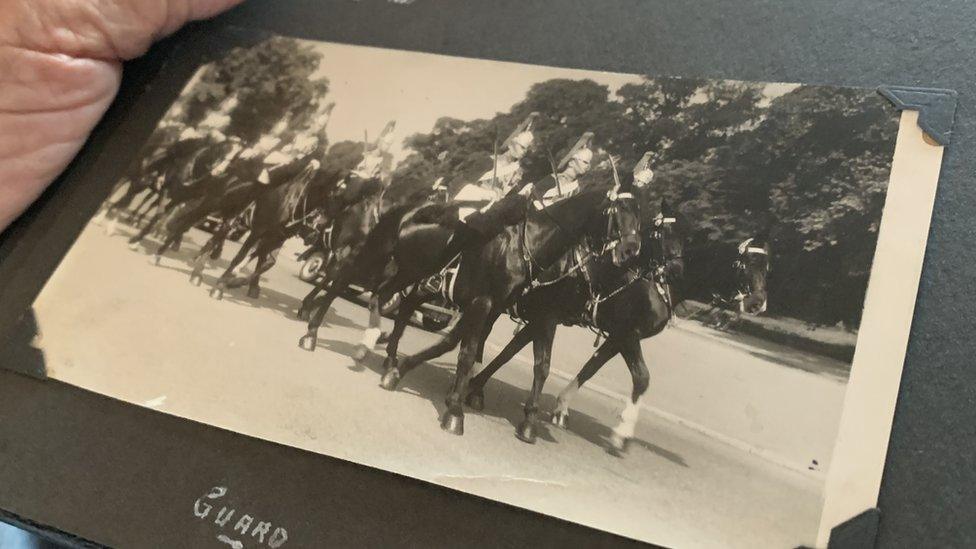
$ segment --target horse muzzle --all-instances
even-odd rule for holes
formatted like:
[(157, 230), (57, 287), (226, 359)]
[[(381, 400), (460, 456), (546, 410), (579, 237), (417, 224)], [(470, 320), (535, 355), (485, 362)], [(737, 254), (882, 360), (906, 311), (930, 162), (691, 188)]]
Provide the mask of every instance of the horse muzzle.
[(637, 235), (630, 235), (620, 239), (619, 243), (614, 247), (613, 254), (613, 261), (615, 266), (621, 266), (637, 256), (641, 248), (641, 238)]
[(751, 315), (759, 315), (766, 312), (768, 303), (767, 293), (764, 291), (760, 291), (756, 292), (752, 292), (742, 298), (740, 305), (740, 309), (743, 313)]

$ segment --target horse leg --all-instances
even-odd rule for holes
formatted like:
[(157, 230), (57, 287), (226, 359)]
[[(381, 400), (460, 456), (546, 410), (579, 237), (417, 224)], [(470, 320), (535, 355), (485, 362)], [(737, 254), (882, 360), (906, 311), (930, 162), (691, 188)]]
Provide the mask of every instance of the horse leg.
[(227, 289), (227, 284), (233, 274), (234, 270), (245, 258), (250, 250), (258, 240), (258, 237), (252, 233), (246, 240), (232, 260), (230, 264), (215, 284), (210, 292), (210, 296), (216, 299), (222, 299), (224, 291)]
[(478, 349), (482, 341), (484, 332), (493, 310), (490, 296), (480, 296), (473, 299), (462, 315), (462, 319), (460, 323), (461, 347), (458, 357), (457, 366), (453, 387), (445, 400), (447, 408), (441, 418), (441, 428), (449, 433), (460, 436), (464, 431), (463, 401), (466, 391), (471, 369), (477, 357)]
[(487, 339), (493, 327), (502, 311), (497, 309), (492, 309), (489, 314), (485, 322), (483, 333), (478, 346), (473, 371), (480, 371), (482, 368), (484, 354), (484, 350)]
[(503, 366), (509, 362), (514, 356), (536, 337), (536, 327), (534, 323), (530, 322), (519, 329), (510, 341), (494, 359), (469, 381), (469, 390), (466, 399), (466, 404), (474, 410), (480, 411), (484, 410), (484, 387), (489, 379)]
[(139, 192), (135, 188), (136, 186), (134, 182), (128, 182), (128, 186), (124, 195), (117, 200), (109, 204), (103, 211), (94, 221), (97, 225), (101, 225), (104, 221), (109, 221), (105, 228), (105, 234), (112, 237), (117, 231), (118, 227), (118, 218), (120, 210), (126, 207), (131, 207), (130, 203), (133, 196)]
[(317, 343), (318, 331), (322, 324), (327, 313), (338, 296), (349, 284), (351, 276), (348, 267), (340, 270), (338, 275), (325, 286), (325, 295), (316, 299), (309, 309), (311, 313), (309, 318), (306, 334), (299, 339), (299, 347), (308, 351), (314, 351)]
[(649, 372), (644, 361), (639, 339), (635, 337), (621, 343), (620, 350), (632, 375), (633, 385), (632, 395), (621, 414), (619, 423), (614, 428), (610, 437), (608, 451), (613, 454), (619, 456), (626, 452), (629, 441), (633, 439), (640, 412), (641, 401), (649, 386)]
[(270, 241), (266, 241), (263, 245), (259, 247), (256, 253), (258, 260), (253, 273), (250, 277), (247, 294), (249, 298), (256, 299), (260, 297), (260, 279), (262, 275), (270, 270), (276, 263), (278, 253), (283, 243), (283, 239), (275, 239)]
[(433, 345), (413, 355), (406, 357), (395, 366), (385, 372), (381, 381), (381, 387), (390, 391), (394, 390), (404, 375), (425, 361), (439, 357), (455, 348), (460, 343), (462, 322), (464, 316), (463, 313), (455, 317), (448, 329), (445, 336), (439, 341)]
[(202, 273), (208, 263), (208, 259), (214, 259), (212, 255), (229, 230), (229, 224), (227, 220), (224, 220), (211, 237), (199, 251), (192, 261), (193, 269), (190, 276), (190, 280), (191, 284), (199, 286), (202, 282)]
[(161, 206), (161, 200), (156, 207), (156, 211), (147, 224), (135, 235), (129, 239), (128, 244), (130, 249), (135, 250), (140, 242), (148, 235), (167, 214), (171, 209), (176, 207), (175, 202), (171, 202), (165, 206)]
[(174, 228), (155, 251), (150, 261), (154, 264), (158, 265), (163, 254), (171, 248), (178, 250), (178, 244), (181, 240), (184, 233), (213, 207), (211, 202), (205, 200), (198, 205), (190, 210), (179, 215), (174, 222)]
[(556, 408), (553, 413), (552, 422), (559, 427), (566, 428), (568, 424), (569, 408), (572, 400), (583, 384), (589, 379), (608, 361), (619, 352), (618, 343), (612, 338), (608, 338), (593, 354), (574, 379), (570, 381), (567, 385), (559, 394), (557, 398)]
[(135, 216), (131, 222), (136, 227), (140, 226), (143, 222), (146, 216), (157, 203), (160, 198), (160, 194), (156, 191), (150, 188), (147, 195), (142, 201), (135, 211)]
[(554, 323), (544, 330), (540, 330), (540, 336), (535, 338), (533, 342), (534, 366), (534, 373), (532, 389), (524, 407), (525, 418), (516, 430), (516, 436), (519, 440), (531, 444), (536, 443), (536, 433), (539, 411), (539, 400), (549, 373), (551, 358), (551, 353), (556, 327)]
[(381, 326), (381, 310), (382, 304), (392, 296), (385, 296), (386, 300), (382, 299), (380, 291), (374, 291), (371, 295), (369, 300), (368, 309), (370, 313), (368, 321), (368, 327), (364, 330), (359, 344), (353, 354), (354, 360), (359, 361), (363, 360), (376, 345), (382, 335)]
[(296, 314), (297, 318), (306, 322), (309, 318), (312, 306), (318, 294), (322, 292), (327, 283), (325, 281), (319, 280), (313, 286), (307, 295), (303, 298), (302, 303)]
[[(398, 346), (407, 325), (413, 313), (425, 300), (421, 295), (416, 287), (405, 296), (396, 312), (394, 327), (387, 340), (386, 351), (386, 357), (384, 363), (384, 374), (392, 369), (396, 369), (397, 365)], [(394, 389), (394, 386), (389, 389)]]

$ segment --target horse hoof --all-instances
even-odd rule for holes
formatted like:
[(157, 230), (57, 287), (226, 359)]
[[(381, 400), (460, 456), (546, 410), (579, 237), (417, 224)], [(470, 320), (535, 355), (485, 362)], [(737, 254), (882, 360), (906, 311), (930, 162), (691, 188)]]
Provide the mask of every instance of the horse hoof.
[(300, 348), (307, 351), (315, 351), (316, 347), (316, 337), (311, 335), (305, 335), (300, 338), (299, 345)]
[(566, 412), (557, 412), (553, 413), (551, 420), (552, 424), (562, 429), (567, 429), (568, 427), (569, 414), (567, 410)]
[(148, 260), (149, 264), (155, 266), (159, 266), (161, 261), (161, 257), (157, 255), (152, 255)]
[(260, 296), (260, 289), (258, 288), (249, 288), (247, 294), (248, 297), (252, 299), (258, 299)]
[(401, 377), (399, 370), (394, 368), (387, 371), (381, 379), (380, 386), (384, 389), (390, 391), (395, 391), (400, 381)]
[(608, 441), (607, 452), (616, 457), (623, 457), (627, 452), (629, 445), (630, 439), (612, 432)]
[(536, 431), (534, 423), (526, 420), (519, 425), (516, 430), (516, 438), (523, 442), (530, 444), (535, 444), (536, 440)]
[(223, 290), (219, 288), (212, 288), (209, 293), (210, 297), (217, 300), (221, 300), (223, 297)]
[(479, 390), (480, 391), (469, 393), (466, 399), (466, 404), (472, 409), (480, 412), (484, 410), (485, 405), (483, 392)]
[(191, 285), (199, 287), (202, 283), (202, 276), (198, 274), (195, 274), (191, 275), (190, 280)]
[(352, 355), (353, 359), (358, 362), (364, 360), (367, 356), (369, 351), (365, 345), (360, 344), (356, 346), (356, 347)]
[(441, 427), (444, 431), (457, 436), (461, 436), (464, 432), (464, 419), (462, 415), (456, 415), (449, 412), (445, 412), (441, 419)]

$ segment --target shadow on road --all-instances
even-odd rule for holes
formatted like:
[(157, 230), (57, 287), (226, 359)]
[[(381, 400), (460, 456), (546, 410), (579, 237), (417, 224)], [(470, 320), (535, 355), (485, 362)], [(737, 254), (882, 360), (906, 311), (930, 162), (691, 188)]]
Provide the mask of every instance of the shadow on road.
[[(247, 288), (243, 287), (230, 288), (224, 291), (222, 300), (244, 306), (271, 309), (292, 320), (300, 325), (305, 323), (298, 320), (296, 314), (301, 304), (301, 300), (290, 295), (269, 288), (262, 279), (262, 284), (260, 288), (260, 297), (253, 299), (246, 296)], [(359, 326), (331, 309), (326, 316), (324, 326), (330, 324), (350, 328), (355, 328)], [(187, 262), (182, 264), (171, 265), (159, 264), (156, 268), (173, 271), (183, 274), (187, 279), (187, 285), (190, 286), (189, 279), (192, 269)], [(202, 281), (201, 288), (208, 289), (214, 287), (219, 277), (205, 273), (204, 272), (201, 277)], [(183, 257), (175, 257), (168, 254), (165, 258), (185, 262), (189, 260)]]
[[(455, 364), (451, 361), (428, 361), (404, 377), (397, 391), (428, 400), (435, 412), (430, 421), (437, 421), (446, 408), (444, 401), (453, 383)], [(524, 417), (523, 407), (529, 388), (515, 385), (503, 379), (492, 378), (485, 387), (486, 405), (482, 412), (466, 410), (467, 414), (477, 414), (506, 421), (511, 427), (512, 437)], [(378, 387), (380, 377), (384, 372), (385, 351), (369, 353), (364, 360), (357, 361), (352, 358), (358, 347), (358, 342), (329, 338), (328, 324), (362, 330), (360, 325), (338, 314), (333, 307), (328, 314), (322, 330), (324, 336), (317, 340), (318, 347), (349, 358), (348, 369), (359, 372), (370, 370), (376, 375), (376, 390), (383, 390)], [(262, 285), (260, 298), (254, 299), (246, 298), (246, 288), (228, 289), (224, 295), (224, 300), (241, 305), (271, 309), (296, 322), (296, 326), (303, 325), (294, 316), (302, 300)], [(595, 446), (607, 449), (613, 419), (601, 420), (575, 408), (571, 413), (568, 431)], [(549, 422), (550, 412), (555, 406), (555, 396), (544, 393), (540, 400), (540, 420), (537, 431), (538, 442), (558, 445), (554, 432), (559, 429)], [(630, 443), (630, 451), (647, 451), (681, 467), (689, 466), (681, 455), (641, 439), (633, 439)], [(182, 252), (169, 252), (166, 259), (182, 262), (177, 264), (163, 264), (158, 267), (182, 273), (188, 279), (192, 270), (188, 263), (192, 247), (184, 245)], [(218, 277), (204, 273), (203, 288), (212, 287)], [(225, 270), (229, 261), (221, 259), (208, 263), (211, 271), (216, 265)], [(550, 377), (548, 381), (550, 385), (557, 380)]]
[[(454, 377), (454, 364), (450, 362), (436, 361), (422, 364), (404, 377), (397, 391), (429, 400), (436, 414), (431, 421), (436, 421), (446, 408), (444, 401), (453, 383)], [(466, 408), (466, 414), (475, 414), (505, 420), (511, 425), (513, 438), (517, 427), (524, 419), (523, 405), (529, 390), (502, 380), (492, 378), (485, 387), (485, 409), (480, 413)], [(584, 412), (572, 409), (568, 431), (596, 446), (607, 449), (612, 427)], [(319, 346), (351, 358), (349, 368), (358, 371), (370, 370), (377, 375), (377, 386), (384, 371), (385, 353), (370, 352), (364, 360), (356, 361), (351, 357), (359, 344), (333, 339), (319, 339)], [(540, 400), (541, 417), (538, 426), (537, 435), (539, 441), (554, 444), (560, 443), (552, 434), (552, 430), (560, 429), (550, 423), (550, 410), (555, 409), (555, 396), (544, 393)], [(649, 442), (636, 438), (630, 441), (630, 451), (647, 451), (681, 467), (689, 467), (685, 459), (679, 454)]]

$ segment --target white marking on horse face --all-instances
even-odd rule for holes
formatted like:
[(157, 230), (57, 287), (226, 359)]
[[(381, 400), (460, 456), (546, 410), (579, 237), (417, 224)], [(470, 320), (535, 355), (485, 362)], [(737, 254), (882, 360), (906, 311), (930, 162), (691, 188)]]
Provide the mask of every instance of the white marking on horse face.
[(578, 392), (580, 387), (577, 379), (573, 378), (567, 385), (558, 395), (557, 400), (556, 411), (559, 413), (567, 413), (569, 410), (570, 403), (573, 398)]
[(378, 328), (369, 328), (363, 331), (363, 336), (361, 341), (362, 345), (370, 349), (372, 349), (376, 344), (381, 334), (381, 330)]
[(640, 409), (643, 396), (634, 401), (628, 400), (620, 416), (621, 420), (619, 424), (613, 429), (614, 433), (623, 438), (633, 438), (639, 417)]

